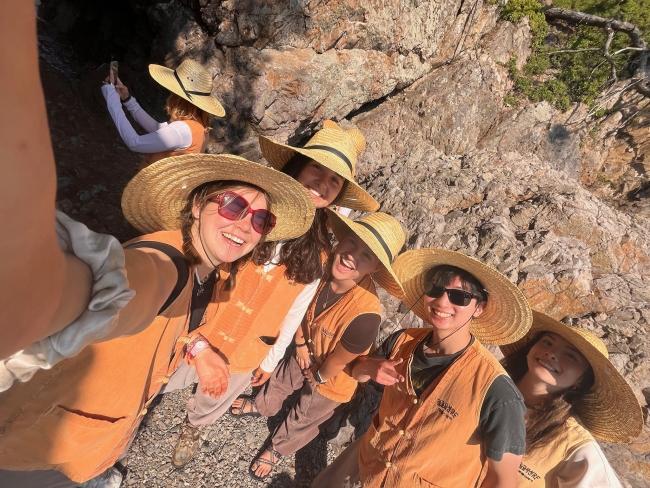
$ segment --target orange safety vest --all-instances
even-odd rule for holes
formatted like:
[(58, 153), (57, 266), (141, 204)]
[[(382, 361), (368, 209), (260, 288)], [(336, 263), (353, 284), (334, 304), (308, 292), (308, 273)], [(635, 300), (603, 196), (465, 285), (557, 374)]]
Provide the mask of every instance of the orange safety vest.
[[(350, 323), (358, 316), (365, 313), (381, 313), (381, 307), (374, 284), (368, 275), (356, 286), (340, 298), (338, 302), (314, 318), (314, 313), (317, 303), (318, 291), (309, 308), (303, 325), (303, 332), (317, 365), (321, 365), (334, 350)], [(356, 390), (358, 382), (344, 370), (323, 384), (317, 385), (316, 390), (325, 397), (339, 403), (346, 403), (352, 398)], [(322, 282), (318, 292), (328, 283)], [(361, 354), (367, 354), (370, 348)]]
[(547, 486), (554, 486), (553, 482), (555, 470), (579, 448), (588, 443), (594, 441), (592, 435), (571, 416), (564, 425), (560, 432), (542, 446), (525, 455), (519, 467), (518, 487), (543, 488)]
[[(28, 383), (19, 383), (0, 395), (0, 468), (14, 470), (58, 470), (76, 482), (83, 482), (96, 476), (111, 466), (124, 454), (150, 403), (176, 369), (183, 355), (183, 347), (187, 340), (188, 320), (192, 286), (192, 272), (187, 284), (174, 302), (145, 329), (137, 334), (90, 345), (74, 357), (64, 360), (49, 370), (39, 371)], [(132, 241), (156, 241), (166, 243), (181, 251), (182, 240), (180, 231), (164, 231), (142, 236)]]
[(186, 148), (182, 149), (178, 149), (149, 154), (145, 158), (146, 165), (152, 164), (154, 162), (167, 157), (195, 153), (200, 153), (204, 151), (207, 140), (205, 127), (200, 123), (192, 119), (181, 120), (188, 125), (191, 131), (192, 143)]
[(304, 289), (305, 285), (287, 279), (285, 275), (286, 265), (278, 265), (266, 272), (263, 265), (256, 265), (250, 259), (238, 270), (234, 288), (229, 293), (220, 288), (218, 308), (205, 324), (195, 331), (200, 333), (226, 357), (231, 373), (247, 373), (259, 366), (277, 338), (283, 321), (297, 296)]
[(487, 464), (477, 432), (483, 400), (490, 386), (497, 377), (506, 373), (495, 357), (476, 340), (437, 378), (427, 388), (418, 399), (411, 383), (411, 365), (415, 349), (431, 331), (427, 328), (405, 329), (398, 338), (391, 352), (390, 359), (404, 359), (397, 369), (405, 378), (405, 382), (385, 388), (378, 412), (359, 444), (359, 466), (360, 478), (364, 487), (402, 487), (435, 486), (452, 488), (480, 486), (485, 474)]

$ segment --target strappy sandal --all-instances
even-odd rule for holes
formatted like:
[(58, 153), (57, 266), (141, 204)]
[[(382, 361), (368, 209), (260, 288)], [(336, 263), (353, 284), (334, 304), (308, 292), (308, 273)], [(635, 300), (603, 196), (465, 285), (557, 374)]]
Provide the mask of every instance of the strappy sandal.
[[(249, 475), (254, 479), (261, 482), (266, 481), (273, 472), (274, 468), (280, 463), (282, 459), (282, 455), (269, 446), (257, 457), (252, 461), (249, 467)], [(265, 464), (271, 467), (271, 470), (264, 476), (260, 476), (256, 475), (253, 469), (253, 465), (258, 464), (258, 467), (260, 463)], [(272, 460), (267, 460), (260, 457), (266, 452), (270, 452), (271, 454)]]
[[(242, 400), (242, 404), (238, 407), (230, 406), (229, 411), (230, 414), (237, 417), (260, 417), (261, 415), (256, 409), (254, 402), (252, 397), (248, 396), (241, 396), (236, 399)], [(245, 411), (249, 405), (251, 407), (251, 411)]]

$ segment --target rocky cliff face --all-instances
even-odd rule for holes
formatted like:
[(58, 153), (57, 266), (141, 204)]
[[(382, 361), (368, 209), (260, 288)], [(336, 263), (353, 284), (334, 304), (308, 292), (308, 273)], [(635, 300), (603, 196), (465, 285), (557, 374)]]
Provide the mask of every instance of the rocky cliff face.
[[(138, 22), (152, 37), (147, 41), (134, 41), (132, 67), (137, 72), (145, 61), (174, 63), (184, 56), (197, 58), (212, 69), (229, 116), (215, 129), (209, 150), (237, 152), (252, 158), (260, 156), (256, 138), (260, 133), (299, 144), (327, 117), (360, 127), (369, 141), (359, 169), (361, 179), (386, 210), (401, 219), (409, 234), (408, 246), (440, 246), (462, 251), (489, 262), (518, 283), (535, 308), (592, 329), (607, 342), (613, 362), (632, 384), (644, 406), (650, 394), (650, 230), (647, 175), (650, 150), (649, 103), (627, 92), (605, 95), (598, 103), (610, 112), (596, 121), (587, 106), (560, 113), (544, 103), (508, 107), (503, 102), (511, 86), (505, 65), (514, 55), (521, 64), (528, 57), (530, 36), (527, 24), (516, 25), (498, 22), (498, 7), (478, 0), (398, 1), (243, 1), (173, 0), (167, 3), (135, 2)], [(643, 486), (650, 475), (648, 428), (639, 441), (628, 447), (607, 446), (608, 455), (629, 486)], [(66, 152), (62, 137), (54, 142), (62, 167), (74, 166), (74, 154)], [(81, 7), (70, 0), (51, 8), (60, 17)], [(388, 329), (396, 324), (396, 304), (387, 299)], [(68, 204), (83, 217), (85, 211), (66, 193)], [(101, 182), (117, 193), (122, 188)], [(92, 136), (84, 133), (81, 140), (92, 141)], [(72, 32), (67, 23), (59, 31)]]

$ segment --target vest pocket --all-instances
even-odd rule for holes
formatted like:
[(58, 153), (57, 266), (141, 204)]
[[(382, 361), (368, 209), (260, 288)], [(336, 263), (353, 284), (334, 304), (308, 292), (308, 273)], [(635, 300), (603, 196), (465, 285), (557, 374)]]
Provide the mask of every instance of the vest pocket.
[(104, 455), (108, 455), (120, 442), (128, 430), (126, 417), (115, 418), (81, 412), (58, 405), (48, 414), (43, 417), (45, 425), (40, 426), (43, 432), (49, 433), (47, 442), (50, 446), (48, 457), (48, 462), (56, 464), (69, 462), (82, 457), (88, 456), (100, 458)]
[(414, 473), (413, 478), (413, 484), (412, 486), (419, 488), (442, 488), (441, 485), (438, 485), (431, 482), (421, 477), (420, 477), (418, 473)]

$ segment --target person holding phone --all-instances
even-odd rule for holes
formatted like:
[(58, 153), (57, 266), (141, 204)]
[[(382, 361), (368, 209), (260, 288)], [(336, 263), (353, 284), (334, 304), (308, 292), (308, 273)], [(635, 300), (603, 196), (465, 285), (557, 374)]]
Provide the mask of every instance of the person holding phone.
[[(155, 64), (149, 65), (149, 73), (156, 82), (171, 92), (166, 103), (165, 110), (170, 118), (168, 122), (159, 123), (148, 114), (131, 94), (117, 74), (116, 62), (112, 62), (109, 74), (102, 87), (102, 93), (105, 99), (109, 113), (121, 138), (131, 151), (145, 154), (145, 163), (150, 164), (167, 156), (204, 152), (213, 117), (222, 117), (226, 114), (223, 105), (212, 95), (213, 81), (211, 74), (199, 63), (191, 59), (186, 59), (174, 70)], [(134, 129), (125, 114), (125, 109), (146, 133), (141, 135)]]

